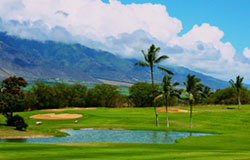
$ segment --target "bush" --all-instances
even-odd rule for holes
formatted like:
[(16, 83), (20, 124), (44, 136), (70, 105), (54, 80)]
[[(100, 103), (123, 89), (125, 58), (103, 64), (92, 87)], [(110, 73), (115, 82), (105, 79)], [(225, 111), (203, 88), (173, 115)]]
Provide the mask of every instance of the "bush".
[(10, 126), (15, 126), (17, 130), (22, 130), (27, 128), (28, 126), (25, 122), (23, 118), (21, 116), (17, 115), (16, 115), (12, 117), (9, 117), (7, 120), (7, 125)]

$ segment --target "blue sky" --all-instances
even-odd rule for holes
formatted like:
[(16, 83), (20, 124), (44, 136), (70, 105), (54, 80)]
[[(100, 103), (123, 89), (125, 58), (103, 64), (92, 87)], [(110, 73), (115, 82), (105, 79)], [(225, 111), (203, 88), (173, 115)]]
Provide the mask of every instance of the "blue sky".
[(142, 0), (0, 0), (0, 30), (19, 37), (43, 41), (47, 40), (51, 40), (69, 43), (80, 43), (89, 47), (108, 51), (121, 57), (143, 59), (141, 49), (146, 50), (152, 43), (161, 48), (160, 54), (167, 54), (170, 58), (162, 64), (182, 66), (201, 73), (225, 80), (233, 79), (238, 75), (245, 77), (245, 82), (250, 83), (250, 17), (250, 11), (248, 8), (250, 5), (250, 0)]

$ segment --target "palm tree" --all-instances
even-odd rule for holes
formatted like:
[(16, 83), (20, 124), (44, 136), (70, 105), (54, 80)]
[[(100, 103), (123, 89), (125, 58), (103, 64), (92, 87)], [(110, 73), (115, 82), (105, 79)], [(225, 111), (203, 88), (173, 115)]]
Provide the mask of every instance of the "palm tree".
[(200, 102), (207, 104), (208, 103), (208, 99), (207, 101), (208, 97), (209, 97), (214, 93), (212, 92), (210, 87), (206, 86), (202, 89), (201, 96), (202, 101)]
[(165, 75), (162, 82), (163, 89), (163, 93), (156, 97), (155, 100), (155, 102), (158, 98), (159, 99), (163, 97), (165, 98), (166, 106), (166, 122), (167, 128), (169, 128), (168, 111), (168, 101), (170, 97), (179, 97), (179, 91), (176, 89), (175, 89), (179, 84), (180, 83), (176, 82), (172, 84), (171, 83), (172, 77), (171, 77), (167, 75)]
[(203, 96), (207, 98), (208, 97), (212, 94), (214, 93), (212, 92), (210, 87), (206, 86), (205, 86), (202, 91), (202, 94), (205, 95)]
[(196, 97), (200, 94), (201, 94), (203, 85), (204, 84), (200, 83), (201, 79), (198, 78), (194, 75), (190, 75), (190, 73), (187, 77), (187, 82), (184, 82), (185, 88), (186, 86), (186, 91), (188, 92), (188, 96), (190, 108), (190, 128), (192, 128), (192, 107)]
[[(154, 44), (152, 44), (148, 50), (148, 51), (147, 55), (144, 51), (144, 50), (141, 51), (144, 56), (145, 61), (140, 61), (135, 64), (143, 67), (150, 67), (151, 74), (152, 86), (152, 95), (154, 96), (155, 91), (154, 86), (154, 76), (153, 71), (155, 64), (157, 64), (168, 58), (168, 56), (164, 55), (158, 57), (159, 50), (160, 52), (160, 47), (156, 48)], [(156, 119), (156, 125), (158, 128), (159, 124), (158, 116), (155, 104), (153, 103)], [(169, 70), (165, 68), (158, 66), (157, 68), (166, 72), (169, 74), (173, 75), (173, 73)]]
[(228, 82), (232, 85), (232, 87), (236, 89), (238, 101), (238, 109), (240, 110), (241, 109), (240, 105), (241, 106), (240, 96), (242, 87), (243, 87), (243, 82), (242, 84), (244, 77), (240, 77), (239, 74), (236, 78), (236, 82), (235, 83), (232, 79)]

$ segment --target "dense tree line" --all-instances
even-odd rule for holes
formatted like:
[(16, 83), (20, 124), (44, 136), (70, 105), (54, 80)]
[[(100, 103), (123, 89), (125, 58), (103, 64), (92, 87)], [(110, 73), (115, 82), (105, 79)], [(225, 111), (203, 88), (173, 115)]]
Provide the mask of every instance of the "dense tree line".
[(87, 89), (86, 87), (79, 84), (69, 85), (68, 86), (62, 83), (58, 83), (54, 85), (48, 85), (43, 82), (39, 82), (41, 81), (35, 83), (29, 91), (27, 92), (25, 100), (26, 105), (31, 109), (37, 109), (56, 108), (60, 108), (70, 106), (80, 107), (81, 106), (85, 106), (86, 101)]
[(58, 83), (54, 85), (48, 85), (43, 82), (36, 82), (32, 87), (26, 94), (25, 102), (29, 109), (41, 109), (52, 108), (75, 107), (118, 107), (123, 105), (125, 97), (122, 96), (119, 91), (117, 86), (113, 86), (104, 84), (98, 84), (93, 88), (87, 90), (87, 87), (80, 84), (67, 85), (63, 83)]
[[(217, 90), (207, 98), (208, 105), (209, 104), (224, 104), (229, 105), (234, 104), (238, 104), (238, 98), (237, 93), (235, 89), (231, 87), (230, 87), (223, 89), (219, 89)], [(243, 87), (241, 91), (241, 95), (240, 96), (241, 100), (241, 104), (250, 104), (250, 91), (245, 87)]]

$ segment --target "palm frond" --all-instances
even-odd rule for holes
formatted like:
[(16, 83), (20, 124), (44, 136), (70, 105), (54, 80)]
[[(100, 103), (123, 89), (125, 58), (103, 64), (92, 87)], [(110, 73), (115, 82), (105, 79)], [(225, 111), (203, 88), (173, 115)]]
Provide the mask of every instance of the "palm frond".
[(181, 84), (179, 82), (175, 82), (174, 81), (173, 86), (177, 86)]
[(242, 88), (243, 85), (242, 84), (244, 77), (240, 77), (239, 74), (236, 78), (236, 83), (235, 84), (237, 88)]
[(187, 77), (187, 80), (188, 81), (184, 82), (185, 87), (186, 85), (186, 90), (191, 96), (192, 94), (194, 98), (195, 97), (203, 91), (203, 89), (204, 85), (200, 82), (201, 80), (201, 79), (196, 77), (195, 75), (190, 75), (190, 73)]
[(234, 89), (236, 87), (234, 81), (231, 79), (229, 82)]
[(145, 50), (141, 50), (141, 51), (144, 56), (145, 61), (149, 62), (147, 61), (149, 61), (148, 56), (144, 51)]
[(171, 95), (171, 97), (175, 97), (180, 98), (180, 93), (178, 92), (173, 92)]
[(149, 64), (146, 62), (140, 61), (134, 64), (137, 66), (137, 65), (140, 66), (145, 67), (149, 67)]
[(158, 96), (154, 98), (154, 102), (156, 102), (160, 100), (162, 98), (164, 98), (164, 94), (162, 94), (158, 95)]
[(169, 57), (165, 55), (164, 55), (162, 56), (161, 56), (155, 60), (155, 62), (156, 64), (161, 62), (162, 61), (167, 59)]
[(175, 74), (171, 71), (165, 68), (158, 66), (157, 68), (165, 72), (166, 72), (171, 75), (173, 75)]
[(158, 53), (160, 52), (160, 47), (159, 47), (157, 48), (156, 48), (154, 52), (155, 54), (155, 58), (158, 57)]

